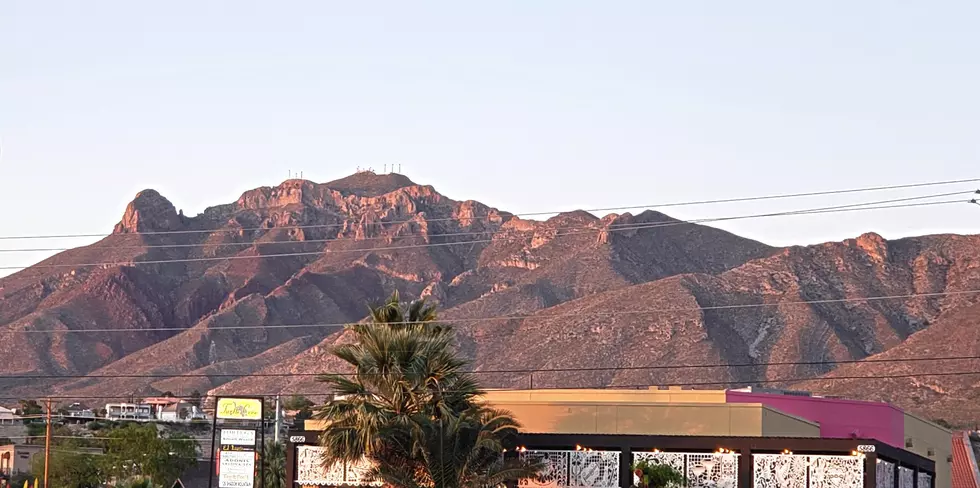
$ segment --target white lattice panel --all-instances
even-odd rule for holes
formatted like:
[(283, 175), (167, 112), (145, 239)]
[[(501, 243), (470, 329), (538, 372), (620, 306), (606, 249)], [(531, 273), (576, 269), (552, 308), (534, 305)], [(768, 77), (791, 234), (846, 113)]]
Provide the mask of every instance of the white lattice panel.
[(899, 488), (913, 488), (914, 478), (914, 471), (911, 469), (900, 465), (899, 470)]
[(918, 473), (918, 488), (932, 488), (932, 477), (927, 473)]
[(373, 468), (375, 467), (373, 463), (365, 459), (357, 463), (348, 463), (345, 467), (345, 481), (347, 485), (362, 486), (383, 486), (382, 482), (373, 481), (368, 475)]
[(303, 485), (329, 485), (336, 486), (344, 483), (344, 467), (342, 463), (336, 463), (329, 466), (325, 466), (322, 458), (323, 448), (316, 446), (298, 446), (296, 454), (297, 456), (297, 483)]
[(809, 476), (810, 480), (810, 488), (862, 488), (864, 483), (864, 459), (856, 456), (809, 456), (810, 460)]
[(620, 453), (615, 451), (591, 451), (587, 452), (571, 452), (569, 466), (569, 487), (610, 488), (619, 487), (619, 467)]
[(678, 473), (685, 473), (685, 454), (672, 452), (633, 452), (634, 462), (645, 460), (653, 464), (665, 464), (674, 468)]
[(894, 488), (895, 484), (895, 464), (878, 458), (876, 468), (876, 488)]
[(646, 460), (652, 463), (669, 465), (687, 477), (689, 488), (733, 488), (737, 486), (738, 470), (738, 454), (658, 452), (633, 452), (634, 461)]
[(759, 488), (807, 488), (808, 456), (769, 454), (753, 454), (754, 476), (754, 487)]
[(737, 487), (738, 469), (738, 457), (734, 455), (718, 454), (687, 454), (687, 468), (688, 488), (733, 488)]
[(323, 448), (316, 446), (296, 446), (297, 464), (296, 483), (302, 485), (333, 486), (347, 485), (352, 486), (382, 486), (381, 482), (372, 481), (366, 476), (372, 466), (366, 461), (345, 466), (344, 463), (335, 463), (328, 466), (323, 463)]
[(520, 453), (520, 458), (524, 461), (538, 463), (543, 467), (536, 478), (521, 479), (518, 486), (527, 487), (543, 487), (560, 488), (568, 486), (569, 457), (570, 451), (525, 451)]
[(521, 479), (518, 486), (536, 488), (619, 488), (619, 463), (620, 453), (615, 451), (528, 451), (521, 452), (520, 456), (522, 460), (539, 463), (544, 467), (536, 479)]

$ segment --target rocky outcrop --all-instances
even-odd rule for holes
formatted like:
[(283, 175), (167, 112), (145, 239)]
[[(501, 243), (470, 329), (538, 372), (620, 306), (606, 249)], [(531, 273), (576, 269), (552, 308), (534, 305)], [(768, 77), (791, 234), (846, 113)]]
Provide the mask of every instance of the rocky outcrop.
[(183, 224), (183, 220), (171, 202), (154, 190), (144, 190), (137, 194), (134, 200), (128, 205), (120, 222), (114, 227), (114, 233), (131, 233), (173, 231), (180, 229)]

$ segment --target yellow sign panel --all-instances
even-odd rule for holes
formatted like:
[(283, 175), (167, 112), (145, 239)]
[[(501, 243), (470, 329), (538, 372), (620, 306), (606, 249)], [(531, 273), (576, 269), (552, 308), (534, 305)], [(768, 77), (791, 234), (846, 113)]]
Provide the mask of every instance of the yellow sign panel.
[(262, 401), (258, 399), (230, 398), (219, 398), (217, 403), (216, 418), (221, 419), (250, 420), (261, 420)]

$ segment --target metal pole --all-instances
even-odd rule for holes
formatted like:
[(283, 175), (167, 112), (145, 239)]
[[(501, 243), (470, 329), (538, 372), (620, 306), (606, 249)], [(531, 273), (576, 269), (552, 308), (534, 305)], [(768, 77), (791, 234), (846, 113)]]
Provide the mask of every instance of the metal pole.
[(45, 451), (44, 463), (43, 484), (44, 488), (48, 488), (50, 448), (51, 438), (51, 401), (49, 397), (46, 401), (47, 412), (46, 417)]
[[(443, 481), (443, 486), (445, 486), (445, 481), (443, 478), (445, 475), (444, 457), (443, 453), (444, 449), (444, 439), (443, 420), (442, 416), (439, 417), (440, 437), (440, 464), (439, 468), (440, 472), (440, 477)], [(438, 486), (435, 488), (439, 488)]]
[(209, 473), (208, 488), (212, 488), (213, 479), (215, 472), (214, 460), (215, 454), (215, 447), (217, 428), (217, 407), (218, 397), (215, 395), (215, 407), (213, 413), (212, 430), (211, 445), (209, 461)]
[(261, 452), (259, 460), (260, 460), (260, 487), (265, 488), (264, 468), (265, 462), (265, 423), (264, 410), (266, 397), (263, 396), (261, 402), (261, 416), (260, 414), (261, 422)]
[(275, 410), (275, 424), (274, 441), (277, 445), (279, 442), (280, 433), (281, 427), (281, 416), (280, 395), (276, 395)]

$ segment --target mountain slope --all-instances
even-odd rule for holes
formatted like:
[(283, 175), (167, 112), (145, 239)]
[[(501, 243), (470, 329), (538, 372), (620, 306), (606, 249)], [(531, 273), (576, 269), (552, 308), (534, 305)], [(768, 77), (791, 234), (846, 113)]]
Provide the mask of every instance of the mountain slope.
[[(462, 349), (472, 355), (482, 381), (489, 387), (592, 387), (684, 384), (704, 388), (762, 383), (768, 386), (794, 386), (847, 397), (886, 400), (936, 418), (965, 422), (978, 416), (975, 390), (980, 374), (886, 379), (880, 376), (921, 372), (980, 371), (980, 361), (845, 364), (838, 367), (832, 362), (939, 356), (980, 355), (980, 333), (975, 321), (980, 287), (980, 261), (975, 256), (980, 240), (977, 236), (928, 236), (887, 242), (878, 235), (868, 234), (845, 242), (791, 248), (715, 275), (700, 273), (684, 274), (589, 295), (546, 308), (518, 300), (533, 293), (505, 289), (493, 307), (517, 309), (530, 317), (503, 321), (477, 320), (457, 323)], [(333, 337), (292, 361), (268, 369), (277, 373), (335, 371), (344, 366), (329, 356), (329, 345), (340, 339)], [(278, 382), (280, 390), (307, 393), (324, 391), (306, 375)], [(230, 382), (217, 391), (262, 390), (271, 386), (267, 378), (255, 377)], [(445, 311), (443, 318), (486, 317), (469, 313), (468, 304)], [(860, 376), (865, 380), (831, 380), (837, 376)], [(828, 379), (799, 382), (802, 377)]]
[[(158, 192), (144, 190), (128, 206), (113, 233), (93, 245), (68, 251), (0, 280), (0, 352), (8, 359), (0, 369), (0, 386), (12, 394), (118, 398), (197, 389), (233, 393), (324, 392), (311, 375), (343, 368), (329, 353), (333, 345), (350, 339), (341, 326), (364, 318), (368, 306), (398, 289), (407, 298), (424, 297), (440, 303), (441, 318), (457, 325), (459, 345), (489, 387), (588, 387), (684, 384), (707, 387), (753, 384), (808, 387), (833, 394), (884, 399), (956, 422), (975, 418), (974, 376), (942, 376), (864, 380), (839, 379), (843, 376), (882, 376), (891, 371), (927, 372), (920, 363), (880, 363), (874, 359), (978, 354), (980, 340), (974, 320), (980, 288), (980, 236), (928, 236), (889, 241), (871, 233), (839, 243), (777, 249), (713, 228), (685, 223), (656, 212), (598, 217), (581, 211), (560, 214), (545, 221), (526, 220), (473, 201), (455, 201), (401, 175), (364, 173), (323, 184), (294, 180), (245, 192), (236, 202), (212, 207), (193, 217), (184, 216)], [(980, 368), (978, 363), (933, 365)]]
[[(397, 289), (407, 297), (429, 296), (456, 314), (474, 317), (544, 309), (571, 300), (685, 272), (716, 273), (775, 251), (765, 245), (715, 229), (681, 223), (654, 212), (598, 218), (583, 212), (564, 213), (544, 222), (522, 220), (474, 201), (454, 201), (401, 175), (358, 174), (322, 185), (299, 179), (245, 192), (236, 202), (209, 208), (196, 217), (183, 216), (166, 198), (149, 189), (137, 195), (110, 236), (93, 245), (60, 254), (0, 281), (0, 351), (15, 359), (2, 368), (5, 374), (99, 375), (101, 379), (4, 380), (3, 385), (25, 395), (54, 390), (65, 395), (137, 394), (218, 385), (233, 378), (217, 374), (247, 374), (270, 365), (268, 352), (321, 341), (347, 323), (363, 318), (367, 305)], [(178, 376), (216, 372), (204, 382)], [(144, 373), (153, 378), (131, 378)]]

